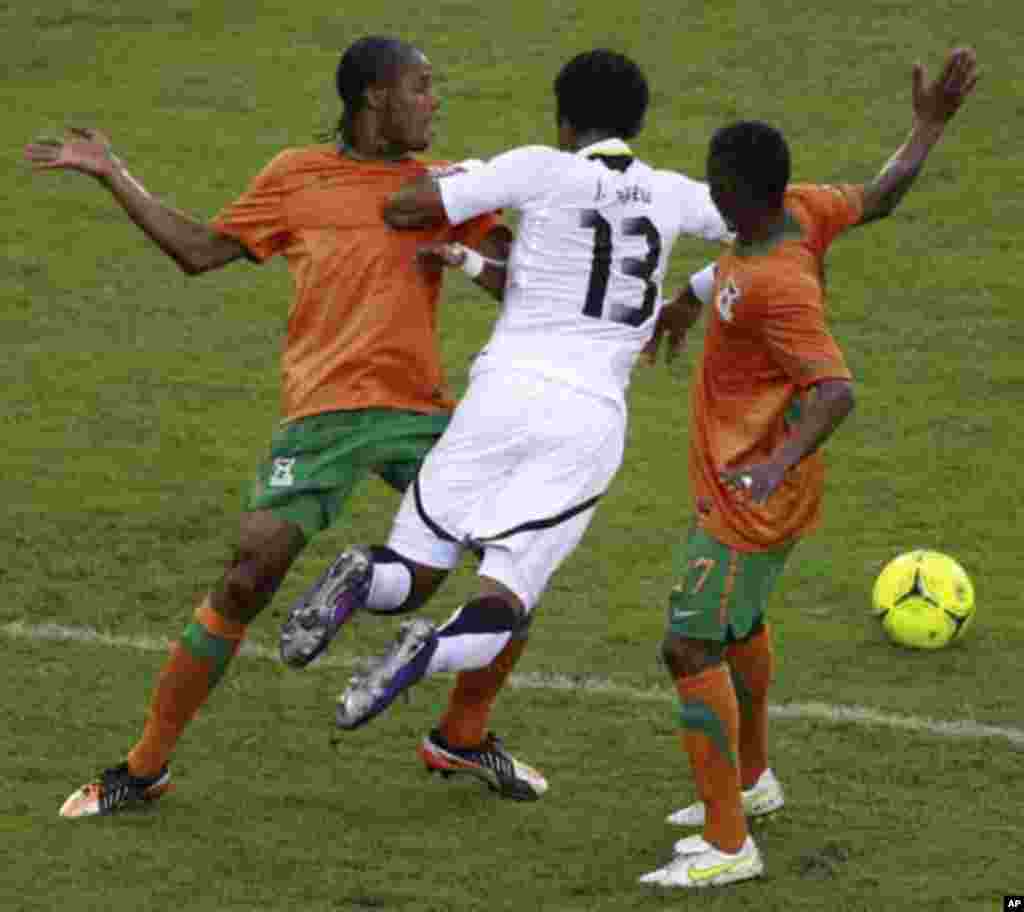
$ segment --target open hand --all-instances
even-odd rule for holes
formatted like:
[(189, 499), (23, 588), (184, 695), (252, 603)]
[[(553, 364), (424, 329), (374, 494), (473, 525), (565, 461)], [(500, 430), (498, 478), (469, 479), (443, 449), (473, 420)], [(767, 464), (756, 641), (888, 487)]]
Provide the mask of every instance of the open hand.
[(115, 164), (110, 148), (109, 139), (101, 132), (92, 128), (70, 127), (64, 138), (42, 137), (24, 148), (24, 158), (37, 170), (67, 169), (77, 171), (97, 177), (102, 177), (110, 173)]
[(924, 66), (920, 63), (915, 64), (913, 71), (913, 108), (915, 117), (920, 123), (940, 125), (951, 119), (974, 88), (978, 80), (976, 53), (970, 48), (957, 48), (950, 52), (940, 74), (934, 81), (926, 82)]

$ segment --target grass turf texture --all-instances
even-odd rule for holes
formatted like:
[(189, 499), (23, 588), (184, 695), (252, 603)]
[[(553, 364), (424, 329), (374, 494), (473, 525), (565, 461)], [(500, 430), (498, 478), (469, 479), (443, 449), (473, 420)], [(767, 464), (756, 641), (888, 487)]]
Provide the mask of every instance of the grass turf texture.
[[(0, 477), (3, 602), (0, 622), (79, 624), (131, 636), (176, 636), (232, 545), (240, 495), (277, 419), (277, 358), (291, 287), (283, 265), (241, 266), (188, 281), (139, 235), (99, 189), (80, 176), (27, 176), (17, 159), (20, 143), (70, 122), (99, 125), (150, 189), (192, 213), (212, 216), (281, 146), (303, 144), (337, 117), (331, 78), (339, 51), (361, 33), (396, 32), (421, 45), (433, 60), (444, 101), (434, 153), (451, 158), (487, 156), (517, 143), (553, 141), (552, 78), (569, 55), (600, 44), (628, 51), (645, 65), (655, 93), (647, 127), (635, 147), (643, 157), (700, 176), (709, 132), (740, 115), (772, 120), (791, 137), (797, 179), (862, 180), (875, 173), (909, 127), (909, 63), (920, 57), (933, 73), (954, 42), (977, 47), (984, 79), (895, 217), (838, 241), (830, 257), (831, 323), (858, 378), (858, 409), (832, 442), (826, 525), (795, 553), (773, 606), (781, 663), (774, 700), (858, 704), (886, 712), (1019, 725), (1024, 624), (1019, 607), (1020, 448), (1008, 421), (1024, 401), (1017, 245), (1024, 223), (1017, 131), (1024, 65), (1015, 45), (1024, 18), (1015, 4), (934, 3), (927, 10), (889, 3), (706, 7), (525, 2), (503, 7), (393, 3), (379, 16), (358, 5), (175, 1), (141, 13), (137, 4), (70, 0), (21, 7), (0, 1), (0, 45), (11, 152), (0, 165), (7, 236), (0, 262), (4, 453)], [(509, 692), (494, 717), (513, 750), (548, 774), (553, 791), (535, 806), (500, 803), (476, 788), (443, 787), (420, 774), (412, 749), (441, 706), (447, 681), (432, 682), (371, 727), (329, 747), (331, 703), (344, 678), (337, 670), (292, 676), (260, 661), (240, 660), (181, 745), (173, 769), (180, 788), (156, 812), (70, 826), (55, 819), (60, 800), (94, 770), (119, 759), (138, 732), (159, 656), (92, 646), (4, 640), (1, 841), (19, 856), (0, 886), (4, 908), (366, 909), (658, 909), (670, 901), (636, 887), (635, 877), (666, 860), (674, 832), (661, 819), (692, 795), (669, 704), (531, 690)], [(1008, 795), (1021, 790), (1019, 754), (1003, 741), (946, 740), (876, 728), (776, 720), (776, 767), (790, 794), (787, 812), (759, 831), (768, 878), (701, 899), (709, 908), (988, 909), (1021, 886), (1019, 863), (1024, 837)], [(556, 578), (543, 604), (522, 671), (598, 675), (630, 688), (668, 687), (653, 659), (669, 587), (670, 551), (689, 519), (685, 466), (686, 386), (696, 343), (678, 367), (637, 372), (628, 459), (581, 549)], [(980, 615), (963, 646), (927, 656), (892, 649), (866, 613), (873, 574), (896, 552), (922, 545), (953, 553), (975, 578)], [(272, 647), (283, 609), (325, 559), (346, 543), (383, 538), (397, 499), (375, 482), (353, 500), (350, 520), (313, 544), (251, 636)], [(494, 307), (461, 276), (451, 277), (441, 322), (445, 355), (456, 388), (488, 330)], [(375, 651), (393, 627), (363, 623), (339, 645), (339, 655)], [(675, 256), (669, 290), (714, 252), (689, 242)], [(442, 618), (473, 585), (467, 570), (429, 611)]]

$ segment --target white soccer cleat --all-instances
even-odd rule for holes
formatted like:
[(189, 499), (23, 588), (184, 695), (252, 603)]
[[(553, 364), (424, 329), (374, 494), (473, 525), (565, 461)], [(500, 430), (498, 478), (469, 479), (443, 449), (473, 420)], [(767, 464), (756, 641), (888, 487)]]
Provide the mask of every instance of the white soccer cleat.
[(676, 848), (683, 848), (669, 864), (639, 878), (639, 883), (666, 888), (701, 888), (725, 885), (761, 876), (764, 869), (762, 858), (752, 838), (748, 837), (737, 853), (726, 853), (697, 836), (678, 841)]
[[(758, 817), (772, 813), (784, 805), (784, 795), (780, 784), (770, 769), (766, 769), (751, 788), (742, 792), (742, 801), (744, 813), (749, 817)], [(697, 802), (670, 814), (665, 821), (676, 826), (699, 827), (705, 824), (705, 806), (703, 802)]]

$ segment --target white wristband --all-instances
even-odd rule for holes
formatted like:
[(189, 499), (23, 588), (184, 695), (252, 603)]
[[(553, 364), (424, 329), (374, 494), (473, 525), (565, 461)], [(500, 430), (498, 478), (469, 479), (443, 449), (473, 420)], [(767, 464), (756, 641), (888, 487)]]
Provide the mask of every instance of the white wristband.
[(470, 278), (474, 279), (480, 276), (484, 269), (486, 261), (480, 253), (470, 248), (463, 246), (464, 259), (460, 267), (463, 272), (467, 274)]

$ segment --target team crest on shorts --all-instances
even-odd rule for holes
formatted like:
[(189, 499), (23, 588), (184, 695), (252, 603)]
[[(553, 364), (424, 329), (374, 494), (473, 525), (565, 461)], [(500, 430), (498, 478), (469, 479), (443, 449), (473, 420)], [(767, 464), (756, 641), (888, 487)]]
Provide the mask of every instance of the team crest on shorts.
[(287, 487), (292, 486), (295, 482), (294, 473), (294, 467), (296, 462), (296, 458), (276, 458), (272, 461), (270, 478), (268, 483), (270, 487)]

